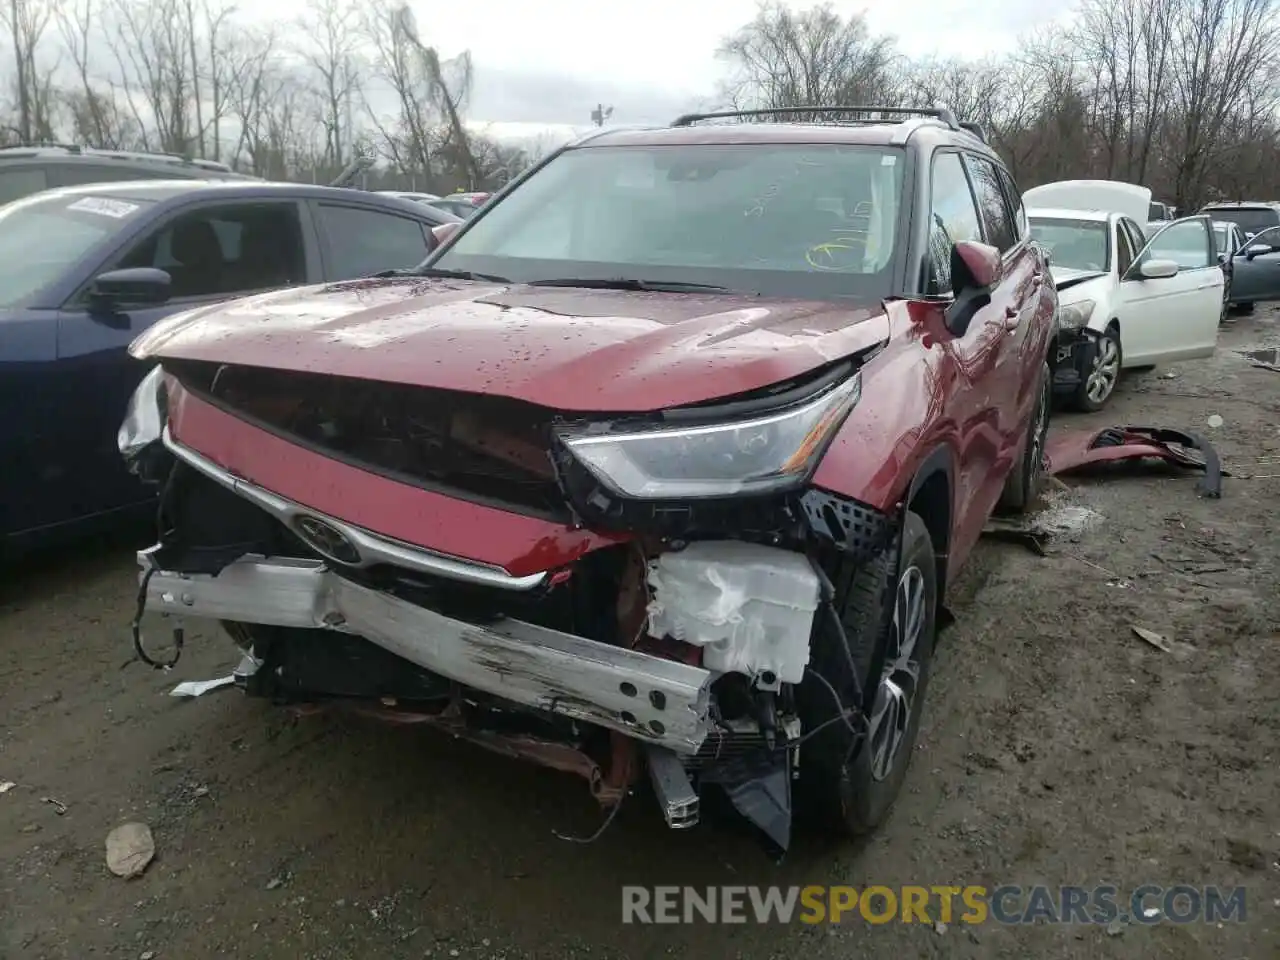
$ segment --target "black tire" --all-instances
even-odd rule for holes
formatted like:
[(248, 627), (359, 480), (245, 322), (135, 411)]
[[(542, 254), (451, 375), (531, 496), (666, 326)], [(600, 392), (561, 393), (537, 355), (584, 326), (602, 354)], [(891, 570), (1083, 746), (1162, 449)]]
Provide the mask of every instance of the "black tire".
[[(1096, 340), (1084, 351), (1081, 373), (1081, 381), (1072, 396), (1071, 403), (1073, 409), (1084, 412), (1096, 412), (1103, 409), (1113, 395), (1120, 380), (1123, 360), (1119, 331), (1113, 327), (1109, 327), (1102, 336)], [(1095, 377), (1106, 383), (1103, 392), (1091, 396), (1092, 385)], [(1108, 380), (1106, 371), (1111, 371)]]
[(1250, 314), (1254, 313), (1256, 304), (1253, 302), (1248, 302), (1246, 303), (1237, 303), (1235, 306), (1238, 311), (1243, 314)]
[(1045, 441), (1047, 437), (1052, 406), (1052, 375), (1047, 362), (1042, 365), (1039, 401), (1033, 410), (1021, 455), (1007, 478), (998, 505), (1002, 511), (1018, 513), (1026, 511), (1034, 501), (1043, 478), (1044, 470)]
[[(840, 571), (836, 580), (838, 609), (850, 655), (840, 648), (841, 641), (828, 618), (815, 643), (809, 670), (827, 679), (832, 689), (808, 674), (797, 695), (804, 730), (812, 730), (823, 723), (829, 724), (800, 748), (799, 800), (814, 826), (826, 836), (844, 838), (865, 835), (875, 830), (888, 816), (904, 780), (914, 748), (935, 643), (938, 584), (936, 556), (927, 527), (919, 515), (907, 511), (903, 527), (901, 572), (895, 577), (896, 545), (868, 563)], [(900, 635), (893, 614), (905, 583), (911, 585), (911, 597), (920, 599), (919, 616), (908, 621), (916, 625), (911, 661), (915, 666), (913, 688), (909, 671), (894, 668)], [(875, 711), (893, 698), (878, 692), (887, 669), (900, 689), (909, 693), (906, 709), (895, 714), (896, 748), (891, 754), (884, 751), (890, 718)], [(845, 706), (856, 704), (858, 685), (865, 691), (864, 711), (869, 719), (869, 737), (856, 736), (840, 716), (833, 690)], [(850, 659), (860, 682), (852, 683)]]

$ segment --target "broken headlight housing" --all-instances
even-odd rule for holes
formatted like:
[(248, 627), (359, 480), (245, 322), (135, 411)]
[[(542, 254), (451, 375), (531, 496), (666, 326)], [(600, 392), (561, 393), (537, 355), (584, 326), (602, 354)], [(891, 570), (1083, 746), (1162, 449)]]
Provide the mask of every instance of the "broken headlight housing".
[[(571, 455), (605, 487), (621, 497), (645, 500), (690, 499), (774, 493), (798, 487), (808, 480), (840, 425), (861, 396), (861, 376), (856, 372), (813, 395), (779, 410), (718, 422), (658, 422), (641, 428), (603, 432), (601, 428), (561, 432), (558, 436)], [(681, 421), (694, 411), (681, 411)]]
[(1058, 322), (1060, 329), (1073, 330), (1079, 329), (1087, 325), (1094, 311), (1096, 304), (1094, 300), (1083, 300), (1070, 304), (1060, 306)]
[(127, 406), (124, 419), (118, 431), (117, 438), (118, 449), (126, 461), (132, 462), (145, 449), (162, 438), (167, 415), (167, 398), (164, 383), (164, 371), (158, 363), (143, 379), (132, 395)]

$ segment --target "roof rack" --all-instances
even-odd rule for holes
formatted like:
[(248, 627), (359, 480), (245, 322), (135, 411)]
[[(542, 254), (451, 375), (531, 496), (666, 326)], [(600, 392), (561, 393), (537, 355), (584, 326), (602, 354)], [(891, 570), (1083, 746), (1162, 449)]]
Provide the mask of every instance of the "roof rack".
[(959, 121), (958, 126), (962, 129), (972, 134), (985, 144), (988, 142), (985, 129), (981, 124), (973, 121)]
[(789, 107), (684, 114), (671, 123), (673, 127), (686, 127), (705, 120), (762, 117), (773, 117), (821, 114), (878, 114), (882, 116), (847, 119), (843, 122), (858, 125), (884, 123), (890, 117), (931, 117), (942, 122), (952, 129), (973, 129), (958, 122), (951, 110), (945, 107), (925, 108), (914, 108), (865, 105)]
[(188, 166), (221, 172), (233, 172), (227, 164), (216, 161), (198, 158), (190, 158), (176, 155), (117, 150), (99, 149), (83, 145), (54, 142), (33, 142), (0, 148), (0, 156), (33, 156), (50, 155), (55, 152), (76, 156), (88, 156), (116, 160), (126, 160)]

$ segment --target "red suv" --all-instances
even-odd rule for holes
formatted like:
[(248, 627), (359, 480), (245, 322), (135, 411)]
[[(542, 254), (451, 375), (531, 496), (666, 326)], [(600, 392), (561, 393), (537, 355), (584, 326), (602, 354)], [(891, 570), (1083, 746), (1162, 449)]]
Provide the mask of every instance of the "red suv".
[(671, 827), (697, 822), (700, 791), (713, 783), (781, 848), (790, 841), (794, 801), (805, 822), (841, 834), (869, 832), (886, 816), (910, 762), (945, 592), (996, 507), (1025, 508), (1040, 476), (1048, 417), (1057, 297), (1008, 171), (978, 133), (946, 112), (857, 108), (686, 116), (668, 128), (603, 131), (558, 151), (451, 235), (415, 271), (265, 295), (197, 309), (151, 328), (131, 351), (159, 363), (132, 401), (119, 441), (138, 471), (164, 482), (160, 543), (141, 553), (140, 611), (220, 620), (243, 651), (240, 682), (249, 694), (312, 707), (349, 707), (439, 727), (492, 749), (584, 775), (603, 805), (617, 805), (645, 771)]

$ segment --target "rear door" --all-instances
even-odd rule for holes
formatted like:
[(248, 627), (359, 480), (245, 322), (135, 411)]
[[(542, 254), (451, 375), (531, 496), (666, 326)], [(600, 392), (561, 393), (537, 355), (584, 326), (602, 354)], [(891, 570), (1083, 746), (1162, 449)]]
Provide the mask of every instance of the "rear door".
[(1237, 250), (1233, 259), (1233, 280), (1231, 297), (1233, 302), (1251, 302), (1280, 300), (1280, 226), (1261, 232), (1246, 243), (1243, 249)]
[[(1118, 309), (1125, 366), (1131, 366), (1211, 356), (1216, 346), (1218, 325), (1222, 310), (1224, 277), (1218, 261), (1210, 218), (1202, 215), (1177, 220), (1159, 232), (1142, 250), (1119, 284)], [(1142, 264), (1155, 260), (1175, 262), (1179, 271), (1172, 277), (1148, 279), (1141, 275)]]
[[(151, 495), (127, 472), (116, 448), (116, 436), (127, 402), (148, 367), (129, 357), (126, 350), (133, 339), (158, 320), (181, 311), (239, 296), (316, 281), (319, 271), (317, 251), (304, 238), (309, 235), (306, 206), (297, 200), (240, 200), (197, 202), (160, 216), (155, 224), (119, 249), (86, 277), (77, 292), (63, 305), (58, 318), (58, 362), (64, 377), (73, 377), (82, 398), (82, 443), (76, 451), (76, 503), (82, 514), (100, 513), (145, 500)], [(105, 312), (90, 306), (86, 292), (93, 278), (104, 271), (129, 267), (156, 267), (171, 273), (173, 297), (164, 305)]]

